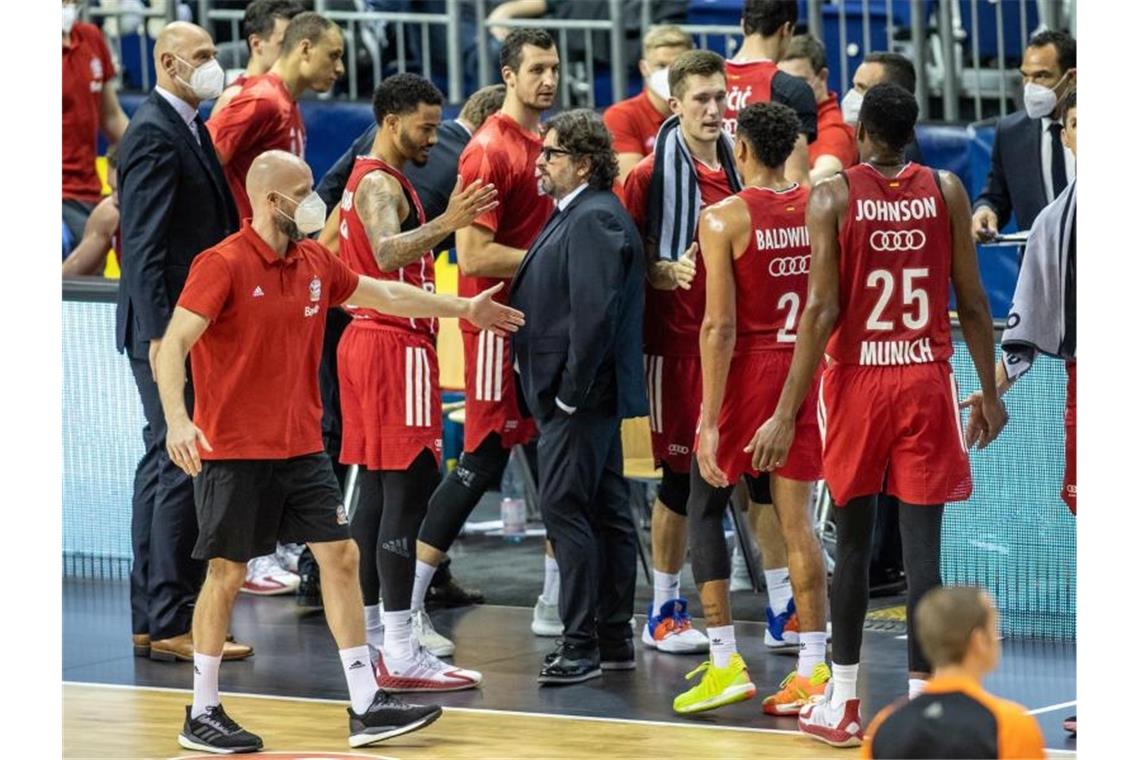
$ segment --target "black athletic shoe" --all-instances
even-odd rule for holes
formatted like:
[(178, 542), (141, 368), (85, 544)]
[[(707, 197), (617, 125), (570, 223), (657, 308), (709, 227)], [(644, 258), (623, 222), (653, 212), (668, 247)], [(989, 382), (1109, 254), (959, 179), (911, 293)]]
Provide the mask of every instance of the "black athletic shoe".
[(426, 605), (430, 608), (449, 608), (473, 605), (483, 603), (485, 598), (483, 593), (477, 589), (470, 589), (463, 587), (452, 578), (445, 584), (437, 586), (429, 586), (426, 595)]
[(405, 702), (390, 695), (383, 690), (377, 690), (372, 703), (363, 715), (358, 715), (349, 707), (349, 745), (355, 748), (365, 746), (426, 727), (439, 718), (442, 713), (442, 708), (438, 706), (418, 705)]
[(179, 743), (183, 748), (219, 754), (230, 754), (256, 752), (262, 749), (263, 745), (261, 738), (243, 729), (225, 713), (221, 705), (207, 707), (205, 712), (197, 718), (190, 718), (191, 706), (187, 706), (184, 727), (178, 738)]
[(556, 651), (546, 656), (538, 678), (539, 684), (556, 685), (566, 685), (578, 683), (601, 676), (602, 670), (598, 648), (582, 649), (559, 642)]
[(635, 650), (631, 639), (624, 639), (620, 640), (603, 640), (599, 641), (600, 659), (600, 666), (602, 670), (632, 670), (636, 668)]

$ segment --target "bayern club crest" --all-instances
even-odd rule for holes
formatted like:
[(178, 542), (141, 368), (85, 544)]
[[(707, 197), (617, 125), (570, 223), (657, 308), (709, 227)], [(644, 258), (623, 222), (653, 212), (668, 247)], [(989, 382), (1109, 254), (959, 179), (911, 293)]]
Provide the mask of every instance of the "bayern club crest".
[(321, 296), (321, 282), (319, 277), (314, 277), (309, 284), (309, 294), (311, 302), (316, 302), (320, 300)]

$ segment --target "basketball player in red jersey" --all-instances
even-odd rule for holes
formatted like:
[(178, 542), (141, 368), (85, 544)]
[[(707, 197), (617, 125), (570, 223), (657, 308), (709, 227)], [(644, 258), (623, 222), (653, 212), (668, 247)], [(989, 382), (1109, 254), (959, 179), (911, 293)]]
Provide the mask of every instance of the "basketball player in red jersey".
[[(352, 533), (361, 550), (361, 582), (369, 642), (383, 653), (377, 664), (378, 683), (388, 691), (446, 691), (475, 687), (482, 675), (445, 665), (426, 647), (421, 647), (414, 629), (430, 627), (430, 622), (414, 625), (411, 604), (415, 562), (414, 544), (432, 492), (439, 481), (441, 415), (435, 338), (436, 319), (405, 319), (349, 305), (353, 320), (338, 345), (338, 369), (343, 422), (341, 460), (345, 465), (360, 465), (360, 499), (352, 520)], [(357, 157), (340, 205), (340, 256), (354, 271), (381, 280), (399, 281), (434, 293), (434, 256), (431, 248), (452, 232), (496, 206), (495, 189), (476, 180), (466, 189), (459, 181), (445, 213), (428, 224), (417, 194), (401, 170), (407, 161), (422, 165), (435, 141), (444, 98), (431, 82), (413, 73), (388, 77), (376, 90), (372, 105), (379, 128), (370, 155)], [(386, 604), (381, 627), (380, 587)]]
[(670, 108), (674, 114), (662, 125), (654, 152), (638, 163), (627, 178), (624, 190), (626, 207), (643, 236), (648, 262), (644, 333), (653, 456), (662, 469), (662, 482), (653, 508), (651, 540), (654, 569), (654, 599), (641, 640), (648, 646), (668, 653), (706, 652), (709, 640), (692, 626), (685, 599), (680, 596), (680, 575), (686, 554), (687, 522), (693, 440), (699, 416), (701, 378), (699, 333), (705, 305), (704, 269), (697, 257), (697, 220), (700, 210), (741, 190), (728, 138), (722, 131), (725, 91), (724, 60), (712, 51), (696, 50), (682, 53), (669, 68)]
[[(456, 232), (456, 248), (460, 271), (459, 294), (476, 293), (499, 284), (505, 287), (494, 297), (505, 304), (511, 277), (553, 210), (553, 200), (539, 192), (535, 163), (543, 147), (539, 129), (541, 113), (553, 105), (559, 78), (559, 56), (552, 36), (539, 29), (515, 29), (506, 37), (500, 54), (501, 74), (507, 89), (502, 109), (487, 118), (468, 143), (459, 160), (459, 174), (467, 187), (476, 181), (497, 187), (499, 204)], [(534, 421), (522, 415), (516, 395), (515, 373), (510, 364), (510, 340), (461, 320), (465, 365), (465, 405), (464, 450), (457, 467), (447, 475), (432, 496), (417, 546), (417, 578), (430, 579), (485, 490), (498, 487), (513, 445), (530, 443), (536, 436)], [(537, 634), (559, 636), (557, 565), (548, 546), (543, 594), (539, 597), (531, 630)]]
[[(784, 165), (797, 140), (799, 124), (795, 112), (779, 103), (756, 103), (740, 112), (734, 152), (745, 182), (745, 189), (702, 212), (699, 237), (706, 274), (706, 306), (701, 330), (702, 406), (688, 512), (692, 565), (706, 619), (712, 657), (700, 683), (676, 699), (675, 710), (692, 713), (748, 698), (756, 692), (736, 647), (729, 596), (730, 561), (722, 521), (736, 481), (759, 475), (744, 449), (754, 433), (756, 421), (766, 419), (775, 408), (791, 359), (799, 314), (806, 299), (810, 251), (805, 216), (809, 190), (785, 178)], [(796, 413), (796, 440), (785, 465), (772, 472), (769, 485), (786, 544), (800, 620), (800, 660), (779, 691), (763, 700), (764, 713), (795, 716), (811, 696), (822, 695), (830, 676), (825, 660), (825, 571), (810, 517), (810, 492), (821, 471), (821, 445), (813, 395), (811, 391)]]
[[(771, 471), (786, 466), (795, 437), (797, 412), (808, 395), (826, 343), (827, 364), (821, 384), (819, 411), (825, 479), (837, 505), (837, 561), (831, 589), (833, 636), (833, 679), (823, 700), (806, 706), (799, 716), (801, 731), (835, 746), (853, 746), (863, 741), (856, 685), (863, 624), (867, 606), (871, 538), (876, 496), (882, 490), (900, 500), (899, 517), (908, 587), (906, 606), (910, 621), (921, 595), (940, 584), (940, 534), (944, 503), (967, 498), (973, 489), (950, 360), (953, 350), (948, 312), (949, 284), (953, 283), (961, 326), (983, 393), (978, 442), (983, 448), (999, 434), (1008, 419), (996, 390), (991, 313), (981, 284), (971, 232), (969, 198), (955, 174), (904, 161), (903, 152), (912, 135), (918, 111), (914, 96), (896, 84), (880, 84), (867, 91), (856, 130), (863, 162), (820, 184), (812, 193), (807, 215), (812, 255), (808, 299), (801, 321), (791, 368), (775, 412), (757, 431), (749, 447), (755, 467)], [(930, 666), (913, 636), (907, 640), (912, 696), (919, 693)]]
[(314, 12), (306, 12), (293, 17), (286, 29), (281, 55), (266, 74), (248, 78), (240, 93), (225, 108), (210, 119), (207, 126), (239, 212), (239, 218), (244, 219), (251, 215), (251, 206), (245, 187), (245, 179), (253, 160), (264, 151), (275, 149), (285, 150), (304, 159), (305, 129), (297, 102), (305, 91), (327, 92), (344, 72), (342, 57), (344, 45), (342, 33), (336, 24)]
[[(798, 16), (797, 3), (778, 0), (744, 0), (741, 22), (745, 38), (738, 52), (726, 65), (728, 92), (724, 129), (731, 135), (735, 134), (737, 113), (749, 104), (769, 101), (782, 103), (792, 108), (801, 119), (801, 135), (784, 168), (787, 178), (806, 187), (811, 185), (808, 144), (815, 141), (818, 133), (818, 112), (810, 85), (780, 70), (777, 65), (789, 48)], [(747, 517), (759, 544), (764, 549), (762, 558), (767, 591), (765, 645), (774, 651), (799, 645), (799, 625), (781, 529), (769, 506), (772, 502), (771, 490), (767, 475), (763, 474), (752, 483)]]
[(772, 101), (785, 104), (796, 112), (801, 122), (801, 136), (787, 162), (786, 174), (789, 179), (807, 186), (811, 177), (807, 144), (815, 140), (817, 132), (817, 112), (814, 95), (807, 83), (780, 70), (777, 64), (788, 49), (798, 17), (798, 3), (784, 0), (745, 0), (742, 11), (743, 42), (738, 52), (726, 64), (728, 91), (725, 116), (725, 130), (731, 135), (735, 135), (738, 112), (751, 103)]

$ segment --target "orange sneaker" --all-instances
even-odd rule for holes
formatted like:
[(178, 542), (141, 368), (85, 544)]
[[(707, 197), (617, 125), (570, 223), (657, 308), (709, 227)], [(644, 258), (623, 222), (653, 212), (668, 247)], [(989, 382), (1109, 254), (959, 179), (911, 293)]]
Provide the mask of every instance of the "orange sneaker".
[(798, 715), (800, 709), (810, 702), (813, 697), (823, 697), (831, 676), (827, 663), (819, 663), (814, 668), (810, 677), (799, 676), (795, 670), (785, 678), (778, 693), (765, 698), (762, 703), (763, 713), (778, 716), (787, 716)]

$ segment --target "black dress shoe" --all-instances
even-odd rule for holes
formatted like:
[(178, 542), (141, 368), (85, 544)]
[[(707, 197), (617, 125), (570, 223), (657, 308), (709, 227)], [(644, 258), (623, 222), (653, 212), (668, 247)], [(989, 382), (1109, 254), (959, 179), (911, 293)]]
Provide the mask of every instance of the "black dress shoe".
[(485, 598), (483, 593), (477, 589), (469, 589), (462, 587), (452, 577), (444, 584), (437, 586), (429, 586), (425, 600), (428, 607), (437, 608), (449, 608), (473, 605), (483, 603)]
[(600, 658), (600, 666), (602, 670), (632, 670), (636, 668), (635, 652), (632, 639), (623, 639), (619, 640), (603, 640), (599, 642)]
[(560, 685), (579, 683), (601, 676), (602, 671), (598, 649), (583, 650), (560, 643), (558, 649), (544, 659), (544, 665), (538, 678), (539, 684)]

